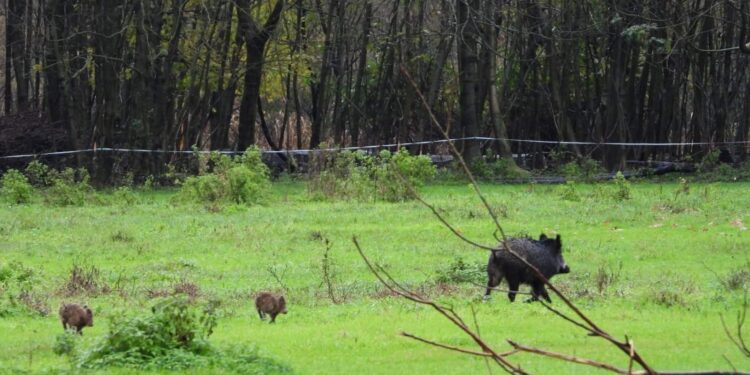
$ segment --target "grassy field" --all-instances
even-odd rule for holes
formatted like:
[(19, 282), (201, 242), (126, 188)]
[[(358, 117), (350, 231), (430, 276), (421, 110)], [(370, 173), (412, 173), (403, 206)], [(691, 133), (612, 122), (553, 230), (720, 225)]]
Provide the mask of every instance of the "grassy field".
[[(80, 345), (85, 347), (104, 335), (112, 314), (147, 312), (156, 297), (177, 289), (193, 291), (198, 304), (220, 299), (222, 316), (210, 341), (219, 347), (237, 344), (256, 346), (262, 354), (288, 365), (298, 374), (426, 374), (430, 373), (471, 374), (486, 372), (485, 361), (436, 349), (398, 336), (402, 330), (450, 344), (472, 348), (470, 340), (434, 311), (388, 295), (367, 270), (350, 240), (355, 234), (369, 256), (400, 281), (451, 305), (469, 319), (474, 306), (483, 336), (499, 350), (508, 350), (507, 340), (605, 361), (627, 368), (627, 358), (599, 339), (587, 336), (537, 304), (512, 303), (501, 292), (482, 304), (483, 290), (467, 283), (438, 283), (439, 276), (450, 279), (450, 269), (463, 261), (471, 275), (484, 279), (479, 270), (488, 255), (458, 240), (419, 203), (311, 202), (301, 182), (274, 183), (272, 198), (263, 207), (227, 207), (213, 214), (200, 206), (170, 204), (174, 191), (138, 192), (139, 203), (53, 207), (38, 203), (3, 207), (0, 211), (0, 267), (16, 264), (33, 271), (34, 287), (27, 311), (11, 311), (0, 317), (0, 372), (69, 369), (68, 359), (53, 354), (52, 345), (62, 330), (56, 312), (61, 301), (84, 301), (94, 308), (95, 326), (86, 329)], [(561, 234), (570, 274), (555, 277), (553, 281), (603, 327), (618, 337), (631, 337), (640, 353), (656, 368), (666, 370), (731, 369), (728, 361), (739, 369), (750, 370), (750, 364), (724, 335), (719, 315), (733, 318), (742, 305), (744, 290), (750, 286), (750, 183), (691, 184), (687, 194), (679, 183), (637, 183), (630, 186), (632, 198), (621, 202), (610, 197), (613, 187), (606, 185), (579, 185), (573, 188), (531, 185), (481, 186), (509, 234)], [(430, 185), (423, 189), (425, 199), (436, 205), (461, 232), (482, 243), (493, 244), (493, 224), (467, 185)], [(286, 293), (290, 310), (272, 325), (257, 319), (251, 296), (261, 289)], [(67, 297), (60, 291), (74, 266), (97, 269), (105, 292)], [(595, 373), (593, 369), (526, 355), (510, 357), (532, 373), (551, 374)], [(328, 239), (335, 304), (330, 300), (321, 268), (326, 247), (321, 238)], [(0, 283), (0, 299), (10, 298)], [(48, 310), (47, 317), (35, 312)]]

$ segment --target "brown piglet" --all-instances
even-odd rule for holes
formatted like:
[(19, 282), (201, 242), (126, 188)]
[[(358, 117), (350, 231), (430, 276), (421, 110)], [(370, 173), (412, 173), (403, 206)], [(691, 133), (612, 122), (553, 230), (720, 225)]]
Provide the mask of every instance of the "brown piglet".
[(74, 328), (78, 334), (82, 334), (81, 331), (84, 327), (93, 327), (93, 314), (91, 309), (85, 305), (63, 303), (59, 310), (60, 319), (65, 330)]
[(255, 300), (255, 305), (261, 320), (265, 319), (266, 314), (270, 315), (271, 319), (271, 323), (275, 323), (275, 319), (278, 314), (287, 314), (285, 298), (282, 296), (277, 296), (268, 292), (263, 292), (258, 294)]

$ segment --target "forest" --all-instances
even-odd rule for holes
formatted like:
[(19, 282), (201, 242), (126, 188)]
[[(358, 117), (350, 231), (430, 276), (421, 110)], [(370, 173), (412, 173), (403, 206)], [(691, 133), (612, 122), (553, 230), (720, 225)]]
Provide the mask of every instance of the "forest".
[[(493, 142), (464, 141), (458, 147), (469, 161), (489, 153), (507, 158), (514, 154), (543, 154), (556, 149), (576, 158), (594, 158), (610, 171), (622, 170), (626, 161), (699, 159), (712, 150), (723, 149), (737, 160), (745, 160), (750, 122), (748, 1), (666, 0), (513, 0), (484, 1), (478, 0), (125, 0), (116, 2), (45, 0), (3, 0), (2, 118), (0, 122), (0, 155), (111, 147), (170, 151), (199, 150), (243, 150), (253, 145), (272, 150), (388, 144), (441, 139), (445, 136), (432, 124), (431, 115), (455, 138), (491, 137)], [(445, 150), (430, 144), (410, 147), (414, 153), (438, 153)], [(133, 164), (134, 168), (158, 169), (158, 163)]]

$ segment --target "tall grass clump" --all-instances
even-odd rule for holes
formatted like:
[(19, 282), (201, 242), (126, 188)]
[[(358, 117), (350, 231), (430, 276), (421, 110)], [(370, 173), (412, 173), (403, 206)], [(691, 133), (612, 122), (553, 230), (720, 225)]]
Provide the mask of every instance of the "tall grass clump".
[(367, 201), (378, 200), (393, 202), (409, 200), (415, 198), (414, 190), (430, 179), (434, 177), (436, 170), (429, 157), (423, 155), (415, 156), (409, 154), (404, 148), (394, 153), (387, 150), (382, 150), (376, 155), (368, 155), (361, 152), (343, 151), (326, 151), (315, 154), (310, 161), (308, 186), (308, 191), (314, 198), (329, 199), (335, 199)]
[(214, 152), (203, 163), (206, 171), (196, 176), (188, 177), (183, 183), (179, 195), (183, 200), (192, 201), (209, 205), (217, 205), (225, 203), (232, 203), (250, 205), (260, 203), (268, 193), (270, 188), (269, 169), (262, 161), (260, 152), (256, 147), (251, 147), (242, 155), (234, 158)]

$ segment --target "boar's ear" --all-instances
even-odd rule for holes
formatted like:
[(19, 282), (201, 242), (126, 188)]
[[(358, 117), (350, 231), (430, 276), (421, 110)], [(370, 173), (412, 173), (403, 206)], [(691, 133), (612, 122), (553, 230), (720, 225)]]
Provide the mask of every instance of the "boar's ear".
[(556, 244), (556, 246), (558, 250), (561, 250), (562, 248), (561, 236), (558, 233), (555, 240)]
[(543, 232), (541, 235), (540, 233), (539, 240), (539, 241), (543, 241), (547, 239), (547, 237)]
[(279, 299), (280, 303), (285, 304), (285, 300), (284, 296), (280, 296)]

